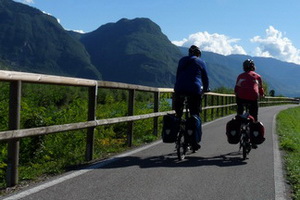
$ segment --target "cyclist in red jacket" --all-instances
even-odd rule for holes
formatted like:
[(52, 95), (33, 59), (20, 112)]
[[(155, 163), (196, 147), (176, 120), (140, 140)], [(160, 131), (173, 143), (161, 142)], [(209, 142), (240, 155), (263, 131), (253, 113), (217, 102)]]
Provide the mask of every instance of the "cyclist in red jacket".
[(257, 73), (255, 71), (256, 68), (253, 60), (249, 59), (248, 59), (243, 62), (243, 65), (244, 73), (241, 73), (237, 78), (235, 87), (235, 91), (237, 106), (237, 114), (243, 114), (244, 109), (243, 104), (248, 104), (250, 105), (249, 109), (249, 113), (257, 122), (258, 116), (258, 100), (259, 96), (264, 97), (264, 90), (262, 86), (262, 81), (261, 76)]

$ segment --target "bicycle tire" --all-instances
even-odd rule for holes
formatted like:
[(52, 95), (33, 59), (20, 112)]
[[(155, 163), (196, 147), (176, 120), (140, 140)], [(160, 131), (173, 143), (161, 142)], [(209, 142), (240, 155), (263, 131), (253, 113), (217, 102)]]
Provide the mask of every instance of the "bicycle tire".
[(184, 141), (184, 137), (183, 134), (179, 134), (178, 138), (177, 139), (177, 146), (176, 144), (177, 156), (180, 161), (181, 160), (185, 159), (186, 149)]
[(244, 140), (242, 144), (242, 152), (243, 160), (247, 159), (247, 147), (245, 139), (242, 140)]
[(247, 156), (251, 150), (251, 146), (249, 140), (249, 138), (244, 136), (242, 139), (242, 143), (241, 143), (243, 158), (244, 160), (247, 159)]

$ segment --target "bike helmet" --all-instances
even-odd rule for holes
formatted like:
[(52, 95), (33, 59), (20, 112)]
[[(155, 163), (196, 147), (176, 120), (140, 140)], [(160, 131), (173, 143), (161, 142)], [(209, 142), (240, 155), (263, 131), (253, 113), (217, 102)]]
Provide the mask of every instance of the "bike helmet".
[(250, 71), (255, 71), (255, 65), (253, 60), (249, 59), (248, 59), (244, 61), (243, 64), (243, 68), (245, 72)]
[(199, 48), (200, 47), (198, 47), (194, 45), (192, 45), (189, 49), (189, 55), (192, 56), (197, 56), (201, 57), (201, 52)]

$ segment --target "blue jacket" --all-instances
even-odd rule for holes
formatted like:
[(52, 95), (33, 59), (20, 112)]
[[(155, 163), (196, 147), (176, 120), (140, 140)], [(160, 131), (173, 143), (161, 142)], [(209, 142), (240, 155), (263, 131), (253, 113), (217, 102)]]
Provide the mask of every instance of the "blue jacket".
[(207, 73), (206, 66), (205, 62), (203, 61), (199, 58), (195, 56), (185, 56), (179, 60), (176, 77), (176, 80), (174, 90), (177, 94), (178, 93), (186, 95), (201, 94), (209, 89), (209, 81)]

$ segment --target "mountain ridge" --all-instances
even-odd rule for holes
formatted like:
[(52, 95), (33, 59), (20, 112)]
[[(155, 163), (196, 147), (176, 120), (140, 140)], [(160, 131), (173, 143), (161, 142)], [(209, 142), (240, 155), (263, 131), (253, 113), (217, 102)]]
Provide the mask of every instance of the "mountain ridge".
[(26, 5), (8, 0), (0, 0), (0, 59), (11, 64), (12, 70), (20, 70), (30, 72), (52, 74), (59, 74), (67, 76), (77, 76), (79, 73), (82, 77), (98, 79), (102, 76), (91, 63), (89, 56), (80, 42), (69, 35), (57, 21), (57, 19), (49, 15), (45, 14), (39, 10)]
[[(161, 32), (160, 27), (149, 19), (145, 18), (138, 18), (130, 20), (124, 18), (115, 23), (109, 23), (99, 27), (98, 29), (92, 32), (82, 35), (80, 39), (91, 56), (93, 64), (94, 64), (103, 76), (103, 80), (116, 81), (138, 84), (144, 84), (153, 86), (170, 85), (174, 80), (176, 69), (175, 67), (178, 59), (181, 55), (177, 47), (170, 42), (167, 37)], [(140, 80), (135, 78), (140, 76)], [(127, 76), (122, 75), (125, 73)], [(116, 71), (121, 73), (115, 73)]]
[[(0, 69), (39, 73), (120, 82), (157, 87), (173, 87), (177, 68), (177, 63), (182, 56), (187, 55), (188, 48), (175, 46), (162, 32), (160, 27), (148, 18), (121, 19), (115, 23), (108, 23), (103, 25), (91, 32), (85, 34), (64, 30), (55, 17), (46, 14), (35, 8), (8, 0), (0, 0)], [(219, 54), (203, 51), (202, 56), (207, 65), (211, 89), (222, 87), (233, 88), (238, 74), (242, 72), (242, 62), (248, 58), (253, 59), (257, 67), (257, 72), (261, 74), (264, 80), (268, 85), (270, 90), (274, 89), (277, 95), (300, 96), (300, 81), (298, 77), (300, 73), (300, 66), (292, 63), (287, 63), (271, 58), (254, 57), (243, 55), (234, 55), (224, 56)]]

